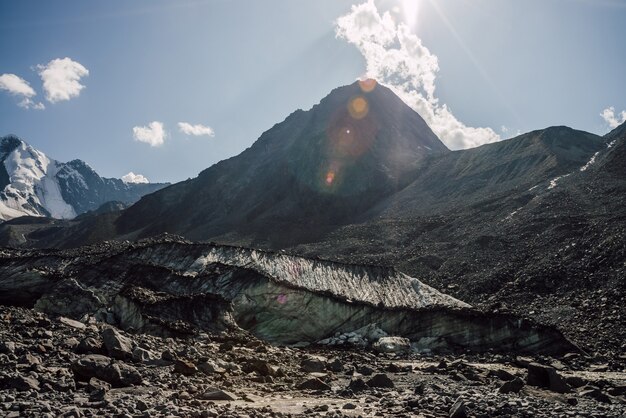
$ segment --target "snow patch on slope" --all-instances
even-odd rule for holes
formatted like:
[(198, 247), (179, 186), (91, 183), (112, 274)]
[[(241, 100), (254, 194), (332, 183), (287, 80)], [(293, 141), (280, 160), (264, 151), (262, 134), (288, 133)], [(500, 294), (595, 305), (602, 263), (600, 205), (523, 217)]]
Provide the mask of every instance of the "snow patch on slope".
[(583, 172), (587, 170), (591, 165), (595, 163), (597, 157), (600, 153), (600, 151), (599, 151), (595, 153), (591, 158), (584, 166), (580, 168), (580, 171)]
[(550, 183), (548, 187), (548, 190), (554, 189), (557, 185), (558, 181), (563, 178), (568, 177), (572, 173), (560, 176), (559, 176), (551, 180), (550, 179)]

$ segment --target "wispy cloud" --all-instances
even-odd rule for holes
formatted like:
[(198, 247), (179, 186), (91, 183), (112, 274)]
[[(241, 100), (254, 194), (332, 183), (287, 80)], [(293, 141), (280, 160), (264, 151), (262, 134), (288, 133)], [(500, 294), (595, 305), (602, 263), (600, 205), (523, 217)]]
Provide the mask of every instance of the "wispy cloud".
[(200, 136), (207, 136), (212, 137), (215, 135), (214, 130), (210, 127), (201, 124), (197, 124), (193, 125), (189, 123), (185, 122), (179, 122), (178, 125), (180, 131), (187, 135)]
[(85, 86), (81, 84), (81, 78), (89, 75), (89, 71), (81, 64), (67, 57), (62, 59), (57, 59), (51, 60), (47, 65), (38, 65), (39, 74), (43, 82), (43, 87), (47, 100), (52, 103), (69, 100), (74, 97), (78, 97), (81, 91)]
[(35, 90), (31, 87), (27, 81), (14, 74), (2, 74), (0, 77), (0, 90), (4, 90), (16, 97), (22, 97), (18, 105), (19, 106), (30, 110), (30, 108), (40, 110), (46, 108), (42, 103), (38, 103), (32, 100), (32, 99), (36, 94)]
[(146, 143), (154, 147), (161, 146), (164, 142), (167, 135), (164, 129), (163, 123), (158, 121), (154, 121), (145, 126), (137, 126), (133, 127), (133, 138), (137, 141)]
[(422, 42), (420, 38), (413, 33), (408, 25), (402, 23), (396, 24), (389, 12), (381, 14), (372, 0), (354, 6), (349, 13), (339, 18), (336, 23), (336, 35), (357, 47), (366, 61), (366, 75), (388, 86), (410, 106), (420, 114), (445, 144), (452, 149), (470, 148), (483, 144), (497, 141), (502, 138), (493, 129), (486, 127), (469, 127), (457, 119), (446, 104), (440, 104), (435, 94), (437, 74), (439, 70), (438, 59)]
[(144, 176), (140, 174), (136, 174), (131, 171), (127, 174), (121, 177), (121, 180), (126, 183), (149, 183), (149, 180)]
[(615, 108), (611, 106), (604, 109), (600, 114), (600, 115), (605, 121), (609, 126), (609, 127), (613, 129), (626, 122), (626, 111), (622, 111), (619, 115), (616, 115)]

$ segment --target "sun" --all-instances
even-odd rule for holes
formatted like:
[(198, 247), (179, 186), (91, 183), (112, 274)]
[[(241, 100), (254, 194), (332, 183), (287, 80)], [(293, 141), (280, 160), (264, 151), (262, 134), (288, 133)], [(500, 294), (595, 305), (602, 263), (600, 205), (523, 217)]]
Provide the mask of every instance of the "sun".
[(403, 13), (407, 24), (412, 28), (416, 25), (418, 17), (420, 0), (401, 0), (402, 13)]

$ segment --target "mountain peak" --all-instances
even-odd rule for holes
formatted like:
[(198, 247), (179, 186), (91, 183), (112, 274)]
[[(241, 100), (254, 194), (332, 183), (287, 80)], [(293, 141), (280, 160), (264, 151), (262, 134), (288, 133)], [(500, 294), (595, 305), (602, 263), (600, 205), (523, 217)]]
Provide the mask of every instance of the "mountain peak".
[(12, 134), (8, 134), (0, 138), (0, 158), (4, 158), (8, 154), (21, 145), (24, 142), (17, 136)]
[(91, 167), (81, 160), (73, 160), (68, 163), (62, 163), (53, 159), (16, 136), (11, 134), (0, 138), (0, 221), (23, 216), (48, 216), (56, 218), (72, 218), (87, 211), (97, 209), (101, 204), (113, 200), (120, 200), (128, 204), (133, 203), (145, 194), (159, 189), (165, 185), (151, 184), (130, 187), (118, 179), (103, 179)]
[[(308, 236), (321, 232), (326, 225), (344, 223), (373, 207), (377, 202), (406, 185), (426, 156), (450, 152), (423, 119), (391, 90), (373, 80), (360, 80), (349, 85), (336, 88), (309, 110), (293, 112), (284, 120), (263, 133), (252, 146), (237, 156), (221, 162), (203, 171), (197, 178), (175, 185), (146, 197), (123, 213), (117, 224), (120, 231), (131, 234), (135, 231), (145, 236), (165, 231), (182, 234), (193, 239), (205, 239), (241, 225), (261, 239), (273, 238), (288, 241), (299, 235)], [(282, 232), (275, 232), (281, 225), (286, 226)]]

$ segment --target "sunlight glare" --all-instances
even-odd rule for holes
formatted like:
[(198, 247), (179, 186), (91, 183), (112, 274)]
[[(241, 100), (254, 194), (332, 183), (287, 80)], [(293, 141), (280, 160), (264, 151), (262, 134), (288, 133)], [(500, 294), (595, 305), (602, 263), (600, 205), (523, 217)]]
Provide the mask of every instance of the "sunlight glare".
[(407, 23), (409, 27), (414, 28), (417, 24), (419, 9), (419, 0), (402, 0), (401, 2), (404, 15)]

